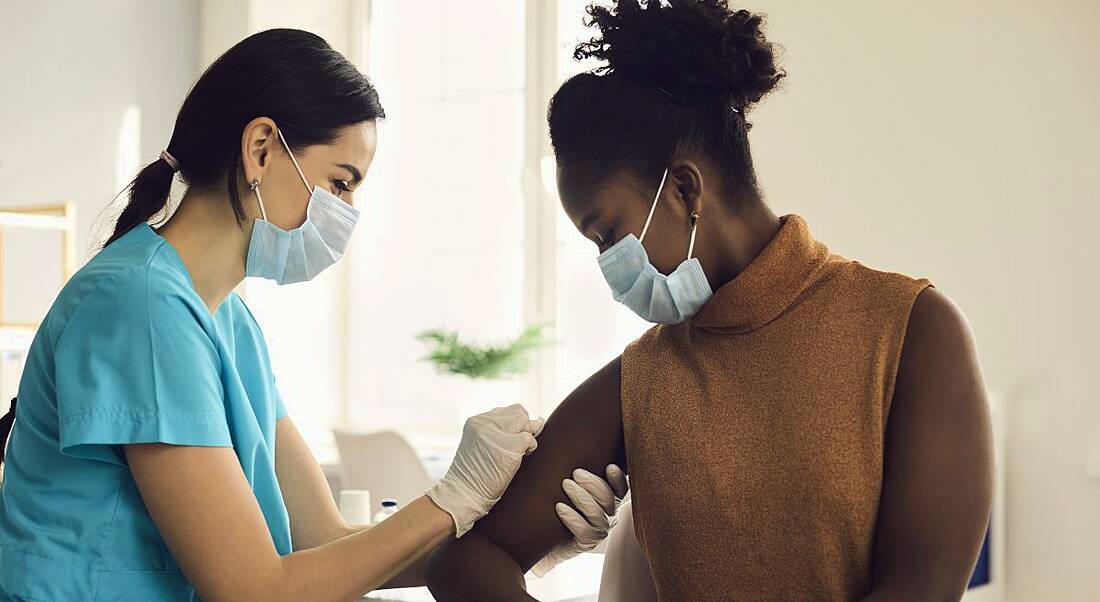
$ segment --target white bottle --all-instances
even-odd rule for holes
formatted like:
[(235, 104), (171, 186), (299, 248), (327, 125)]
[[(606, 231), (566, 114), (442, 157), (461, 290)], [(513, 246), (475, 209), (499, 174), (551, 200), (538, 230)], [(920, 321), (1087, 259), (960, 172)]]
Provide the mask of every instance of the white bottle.
[(340, 513), (345, 523), (349, 525), (371, 525), (371, 516), (370, 512), (371, 506), (370, 492), (366, 490), (342, 490), (340, 493), (339, 508)]
[(398, 509), (398, 504), (396, 500), (392, 499), (383, 499), (381, 503), (382, 508), (374, 517), (374, 524), (377, 524), (396, 513)]

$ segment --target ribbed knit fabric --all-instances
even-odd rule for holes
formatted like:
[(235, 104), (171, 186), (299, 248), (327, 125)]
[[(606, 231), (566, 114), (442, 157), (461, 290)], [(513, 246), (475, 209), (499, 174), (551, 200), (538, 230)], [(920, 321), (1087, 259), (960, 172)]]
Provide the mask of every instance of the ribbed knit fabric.
[(790, 214), (770, 243), (735, 279), (723, 286), (693, 319), (680, 325), (654, 327), (626, 349), (622, 361), (622, 414), (628, 462), (631, 474), (636, 532), (651, 565), (660, 600), (672, 602), (714, 600), (854, 600), (870, 591), (872, 544), (883, 475), (884, 432), (910, 310), (916, 297), (930, 281), (876, 270), (830, 253), (825, 245), (815, 240), (803, 218)]

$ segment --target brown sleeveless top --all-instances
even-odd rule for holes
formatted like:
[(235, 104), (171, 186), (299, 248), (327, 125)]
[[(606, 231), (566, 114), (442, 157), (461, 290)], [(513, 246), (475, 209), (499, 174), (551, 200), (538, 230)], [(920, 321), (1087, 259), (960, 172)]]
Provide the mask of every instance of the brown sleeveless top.
[(830, 253), (825, 245), (814, 240), (803, 218), (785, 215), (779, 232), (741, 274), (721, 288), (693, 319), (679, 325), (654, 327), (626, 349), (622, 358), (622, 414), (637, 536), (650, 562), (659, 595), (662, 601), (857, 599), (870, 592), (872, 545), (883, 474), (884, 433), (910, 308), (929, 281), (875, 270)]

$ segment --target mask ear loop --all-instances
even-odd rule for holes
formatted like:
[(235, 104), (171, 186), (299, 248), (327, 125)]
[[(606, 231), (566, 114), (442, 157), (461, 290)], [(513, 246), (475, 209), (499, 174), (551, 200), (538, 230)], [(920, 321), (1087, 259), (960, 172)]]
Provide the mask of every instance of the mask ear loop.
[(662, 176), (659, 186), (649, 213), (640, 236), (639, 242), (643, 242), (651, 222), (659, 197), (668, 174), (668, 169), (666, 168)]
[(698, 221), (700, 217), (697, 212), (693, 211), (691, 212), (692, 227), (687, 258), (689, 260), (692, 258), (694, 245), (695, 244)]
[(308, 192), (312, 194), (312, 189), (309, 184), (295, 157), (284, 137), (281, 133), (281, 130), (277, 130), (277, 134), (286, 149)]

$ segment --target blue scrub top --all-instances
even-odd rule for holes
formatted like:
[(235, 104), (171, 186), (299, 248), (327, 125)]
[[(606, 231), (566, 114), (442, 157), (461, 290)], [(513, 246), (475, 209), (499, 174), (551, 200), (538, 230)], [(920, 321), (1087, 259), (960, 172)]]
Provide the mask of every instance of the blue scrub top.
[(191, 600), (197, 599), (152, 522), (126, 463), (121, 443), (158, 442), (180, 445), (233, 447), (264, 515), (276, 548), (281, 555), (292, 551), (289, 521), (275, 473), (275, 421), (287, 414), (272, 375), (268, 353), (260, 328), (241, 298), (233, 293), (211, 315), (194, 289), (187, 270), (175, 250), (149, 226), (142, 223), (100, 252), (66, 284), (42, 323), (31, 346), (19, 388), (17, 414), (10, 438), (0, 496), (0, 599), (52, 601)]

